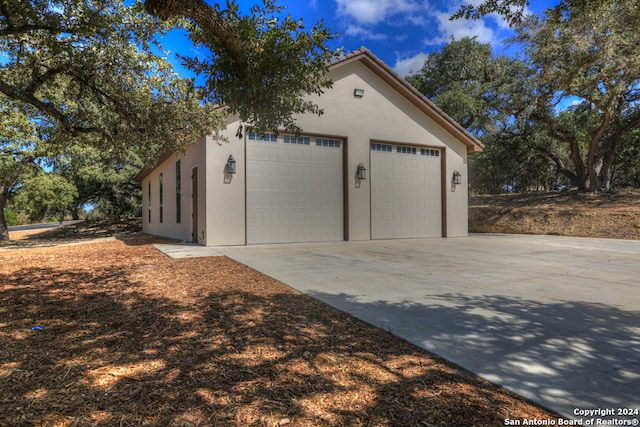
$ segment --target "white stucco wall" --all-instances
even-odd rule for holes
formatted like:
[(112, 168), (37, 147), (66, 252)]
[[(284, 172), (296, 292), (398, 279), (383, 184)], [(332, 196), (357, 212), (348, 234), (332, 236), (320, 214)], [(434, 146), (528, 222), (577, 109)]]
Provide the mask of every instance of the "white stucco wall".
[[(466, 147), (461, 144), (454, 144), (448, 146), (447, 150), (445, 178), (445, 184), (444, 188), (447, 206), (447, 237), (468, 237), (468, 167)], [(462, 182), (459, 186), (452, 183), (453, 173), (456, 169), (460, 173)]]
[[(204, 213), (205, 205), (206, 181), (204, 177), (205, 165), (205, 139), (190, 146), (184, 154), (175, 153), (158, 165), (153, 172), (144, 178), (142, 185), (143, 232), (148, 234), (165, 236), (183, 241), (192, 241), (192, 188), (191, 175), (193, 168), (198, 167), (199, 180), (198, 185), (200, 212)], [(176, 180), (176, 162), (179, 158), (180, 162), (181, 178), (181, 214), (180, 223), (177, 223)], [(202, 238), (201, 231), (205, 230), (205, 214), (200, 214), (198, 223), (198, 243), (206, 245), (206, 240)], [(163, 220), (160, 224), (160, 189), (159, 180), (161, 172), (163, 176)], [(148, 186), (151, 182), (151, 223), (148, 217)]]
[[(244, 139), (239, 139), (236, 135), (240, 122), (236, 119), (231, 119), (226, 130), (220, 133), (221, 139), (209, 135), (206, 139), (206, 155), (207, 171), (206, 176), (208, 187), (206, 203), (206, 245), (245, 245), (245, 152)], [(226, 173), (226, 165), (230, 154), (236, 161), (236, 173), (232, 175)]]

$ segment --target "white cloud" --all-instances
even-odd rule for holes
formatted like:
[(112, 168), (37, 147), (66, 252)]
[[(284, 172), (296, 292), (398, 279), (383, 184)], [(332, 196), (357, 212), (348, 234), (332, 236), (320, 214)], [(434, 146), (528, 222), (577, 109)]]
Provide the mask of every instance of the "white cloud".
[(495, 46), (501, 43), (496, 31), (487, 25), (486, 19), (472, 20), (459, 19), (457, 20), (450, 20), (451, 13), (445, 12), (434, 12), (433, 16), (437, 23), (439, 36), (429, 39), (424, 40), (426, 45), (437, 45), (450, 42), (449, 41), (452, 36), (457, 40), (466, 37), (477, 37), (477, 40), (482, 43), (490, 43)]
[[(475, 20), (462, 18), (455, 20), (450, 20), (450, 17), (459, 9), (460, 1), (453, 5), (449, 4), (449, 9), (445, 11), (440, 10), (436, 11), (432, 10), (429, 15), (436, 23), (439, 35), (423, 41), (429, 46), (444, 44), (449, 42), (452, 37), (457, 40), (466, 37), (477, 37), (477, 40), (482, 43), (491, 43), (493, 47), (500, 47), (505, 37), (505, 33), (509, 32), (513, 33), (508, 21), (497, 13), (492, 13), (480, 19)], [(466, 4), (477, 6), (486, 0), (465, 0)], [(527, 7), (524, 11), (525, 15), (532, 13), (531, 9)]]
[(409, 58), (401, 59), (397, 59), (395, 65), (392, 67), (396, 73), (403, 77), (405, 77), (416, 72), (420, 71), (429, 54), (426, 53), (420, 53)]
[(356, 25), (349, 25), (345, 31), (345, 35), (356, 37), (362, 40), (371, 40), (376, 41), (385, 40), (389, 37), (385, 34), (381, 33), (377, 33), (373, 31), (363, 27)]
[(373, 25), (386, 20), (389, 16), (411, 12), (414, 12), (422, 7), (420, 2), (413, 0), (336, 0), (338, 15), (353, 18), (358, 24)]
[(427, 15), (425, 10), (425, 12), (407, 15), (404, 17), (406, 21), (416, 26), (424, 26), (429, 25), (429, 20)]
[[(452, 38), (458, 40), (464, 37), (476, 37), (480, 43), (489, 43), (498, 50), (504, 47), (502, 42), (509, 31), (509, 25), (496, 13), (477, 20), (460, 19), (451, 21), (450, 17), (458, 10), (461, 0), (436, 1), (432, 0), (335, 0), (336, 13), (341, 23), (343, 35), (373, 42), (381, 41), (398, 45), (404, 45), (401, 50), (414, 53), (418, 50), (449, 43)], [(421, 65), (411, 61), (420, 61), (420, 54), (412, 58), (397, 57), (395, 70), (404, 75), (411, 71), (420, 69)], [(464, 0), (468, 3), (479, 4), (485, 0)]]

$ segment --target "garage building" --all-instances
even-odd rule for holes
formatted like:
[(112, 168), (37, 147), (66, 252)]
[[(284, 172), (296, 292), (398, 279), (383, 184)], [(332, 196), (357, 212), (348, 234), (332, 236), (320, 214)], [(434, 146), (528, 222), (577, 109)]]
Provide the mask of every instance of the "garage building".
[[(145, 233), (216, 246), (273, 243), (380, 239), (458, 237), (467, 235), (467, 155), (482, 150), (483, 145), (364, 47), (332, 61), (328, 72), (334, 86), (316, 100), (324, 115), (300, 115), (297, 119), (304, 132), (300, 135), (287, 134), (284, 130), (262, 134), (253, 131), (250, 126), (231, 117), (222, 134), (229, 142), (220, 142), (212, 136), (205, 136), (182, 153), (167, 154), (142, 170), (137, 178), (143, 185), (143, 229)], [(243, 129), (241, 139), (236, 136), (237, 128)]]

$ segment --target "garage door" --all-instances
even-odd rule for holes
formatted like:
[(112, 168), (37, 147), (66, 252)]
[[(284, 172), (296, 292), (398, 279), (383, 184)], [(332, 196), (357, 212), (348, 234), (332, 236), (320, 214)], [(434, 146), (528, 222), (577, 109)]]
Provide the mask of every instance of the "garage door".
[(247, 143), (247, 244), (266, 243), (330, 241), (343, 240), (343, 165), (342, 161), (343, 141), (335, 139), (302, 136), (249, 133)]
[(442, 237), (441, 168), (441, 153), (439, 149), (376, 143), (371, 143), (371, 233), (373, 239), (408, 238)]

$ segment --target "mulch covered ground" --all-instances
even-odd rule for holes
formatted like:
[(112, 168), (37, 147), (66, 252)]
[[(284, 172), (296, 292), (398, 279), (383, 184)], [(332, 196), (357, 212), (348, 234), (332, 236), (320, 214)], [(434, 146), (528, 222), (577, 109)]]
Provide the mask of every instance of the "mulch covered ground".
[(390, 334), (337, 311), (270, 278), (224, 257), (171, 260), (151, 246), (158, 239), (139, 237), (75, 245), (39, 247), (32, 235), (28, 245), (14, 245), (0, 251), (0, 426), (491, 426), (505, 425), (505, 419), (548, 419), (556, 416)]

